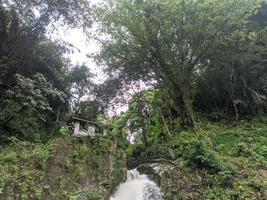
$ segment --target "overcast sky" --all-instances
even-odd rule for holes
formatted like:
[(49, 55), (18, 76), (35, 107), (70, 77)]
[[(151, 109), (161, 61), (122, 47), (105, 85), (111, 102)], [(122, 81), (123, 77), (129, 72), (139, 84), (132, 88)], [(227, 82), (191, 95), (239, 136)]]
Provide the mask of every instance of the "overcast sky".
[[(70, 58), (71, 61), (73, 65), (80, 65), (84, 64), (90, 68), (92, 72), (96, 75), (95, 80), (97, 82), (102, 82), (104, 78), (104, 75), (101, 69), (96, 64), (92, 58), (88, 58), (87, 55), (96, 53), (99, 51), (99, 47), (96, 42), (92, 40), (88, 40), (87, 36), (83, 33), (82, 29), (74, 28), (70, 28), (59, 25), (57, 28), (58, 30), (53, 31), (53, 33), (48, 33), (48, 37), (49, 37), (53, 40), (60, 39), (64, 41), (72, 44), (76, 49), (72, 54), (67, 54), (66, 57)], [(103, 0), (88, 0), (93, 4), (99, 3)]]
[[(98, 52), (99, 52), (100, 48), (96, 41), (92, 39), (89, 40), (87, 36), (83, 33), (82, 29), (65, 27), (61, 25), (57, 25), (57, 29), (52, 32), (48, 32), (48, 37), (53, 40), (55, 40), (59, 39), (72, 44), (75, 48), (73, 49), (77, 49), (71, 54), (67, 54), (64, 56), (69, 57), (73, 65), (80, 65), (84, 64), (90, 68), (91, 72), (95, 74), (94, 82), (99, 83), (104, 82), (105, 76), (100, 67), (97, 66), (93, 59), (88, 57), (87, 55), (94, 54)], [(110, 115), (118, 114), (123, 111), (126, 111), (128, 106), (126, 105), (117, 105), (113, 111), (109, 112)], [(90, 0), (91, 4), (93, 3), (93, 4), (101, 2), (103, 0)], [(115, 111), (115, 113), (112, 112)]]
[[(78, 48), (71, 54), (64, 55), (70, 59), (73, 65), (80, 65), (84, 64), (90, 68), (92, 73), (96, 74), (95, 75), (94, 81), (97, 83), (101, 83), (105, 80), (105, 76), (100, 67), (99, 68), (93, 59), (88, 57), (87, 55), (90, 54), (94, 54), (98, 52), (99, 52), (100, 48), (96, 41), (92, 40), (94, 39), (88, 40), (87, 36), (83, 33), (82, 29), (74, 28), (69, 28), (61, 25), (57, 26), (58, 30), (51, 32), (53, 33), (48, 33), (48, 37), (52, 39), (53, 40), (59, 39), (72, 44), (75, 48)], [(112, 115), (117, 114), (118, 114), (123, 111), (127, 111), (128, 106), (124, 104), (125, 105), (116, 105), (115, 108), (115, 113), (108, 113)], [(130, 91), (127, 92), (123, 98), (126, 99), (134, 92), (130, 90)], [(99, 3), (103, 0), (90, 0), (91, 4), (94, 4)], [(140, 81), (140, 86), (141, 88), (145, 88), (146, 86), (141, 82)], [(141, 90), (137, 88), (136, 88), (136, 91)]]
[(74, 52), (70, 54), (66, 54), (66, 57), (69, 57), (73, 65), (80, 65), (84, 64), (88, 66), (92, 71), (94, 74), (95, 72), (98, 77), (102, 74), (97, 74), (101, 72), (101, 70), (97, 66), (93, 60), (92, 58), (88, 58), (87, 55), (90, 54), (95, 53), (99, 51), (99, 47), (96, 42), (92, 40), (88, 40), (86, 36), (81, 29), (70, 29), (66, 27), (59, 27), (58, 30), (49, 35), (49, 36), (52, 40), (57, 39), (61, 39), (67, 42), (72, 44), (75, 48), (74, 47)]

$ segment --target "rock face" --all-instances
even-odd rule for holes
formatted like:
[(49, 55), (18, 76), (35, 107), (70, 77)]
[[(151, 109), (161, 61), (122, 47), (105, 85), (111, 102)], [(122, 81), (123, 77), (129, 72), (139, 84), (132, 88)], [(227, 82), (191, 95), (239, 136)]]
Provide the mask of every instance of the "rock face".
[[(68, 199), (79, 200), (107, 200), (115, 187), (121, 182), (125, 181), (127, 168), (126, 167), (126, 159), (124, 151), (116, 139), (111, 136), (103, 137), (93, 138), (88, 137), (74, 138), (59, 138), (54, 140), (51, 150), (48, 158), (44, 164), (44, 168), (36, 167), (38, 173), (43, 174), (36, 182), (34, 178), (39, 174), (31, 174), (31, 177), (21, 177), (18, 183), (18, 179), (7, 181), (4, 184), (3, 191), (0, 191), (0, 199), (33, 200), (37, 199), (46, 200), (64, 200)], [(25, 193), (22, 188), (22, 183), (24, 188), (30, 188), (33, 184), (37, 186), (38, 190), (35, 190)], [(21, 168), (21, 174), (28, 172), (26, 167)], [(26, 162), (33, 162), (31, 158)], [(29, 179), (33, 182), (30, 186)], [(27, 163), (24, 163), (27, 167)]]
[(101, 146), (96, 142), (94, 138), (86, 137), (81, 138), (73, 138), (69, 141), (60, 139), (55, 142), (51, 155), (48, 162), (48, 166), (45, 174), (44, 181), (46, 190), (44, 190), (42, 199), (49, 200), (68, 199), (71, 197), (74, 199), (84, 200), (91, 199), (89, 200), (108, 199), (113, 188), (119, 182), (124, 181), (126, 173), (126, 159), (122, 151), (118, 151), (116, 141), (110, 143), (108, 150), (103, 148), (100, 152)]
[(157, 183), (164, 195), (164, 199), (169, 200), (201, 199), (201, 178), (196, 171), (191, 171), (184, 166), (182, 162), (178, 161), (171, 163), (165, 160), (157, 160), (157, 161), (140, 165), (137, 169), (140, 172), (148, 175), (150, 179), (151, 179)]

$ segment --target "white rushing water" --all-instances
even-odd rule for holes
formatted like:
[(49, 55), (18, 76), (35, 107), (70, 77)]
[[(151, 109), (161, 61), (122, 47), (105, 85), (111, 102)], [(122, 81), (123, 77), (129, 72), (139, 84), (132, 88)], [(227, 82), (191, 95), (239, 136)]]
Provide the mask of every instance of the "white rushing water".
[(111, 200), (163, 200), (162, 195), (160, 190), (156, 184), (152, 181), (148, 179), (149, 178), (145, 175), (141, 175), (136, 169), (132, 170), (128, 170), (127, 173), (127, 178), (126, 182), (122, 183), (118, 188), (114, 195), (109, 199)]

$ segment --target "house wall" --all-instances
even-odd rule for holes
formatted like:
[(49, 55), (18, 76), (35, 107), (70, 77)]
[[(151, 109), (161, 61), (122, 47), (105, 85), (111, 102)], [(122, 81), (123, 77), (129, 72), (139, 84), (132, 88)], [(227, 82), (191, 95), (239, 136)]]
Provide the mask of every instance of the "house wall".
[(81, 130), (81, 127), (80, 122), (75, 122), (74, 125), (74, 134), (72, 135), (77, 136), (95, 136), (96, 132), (96, 128), (93, 126), (89, 125), (87, 128), (87, 130)]
[(80, 130), (80, 123), (79, 122), (75, 122), (74, 125), (74, 134), (79, 134)]

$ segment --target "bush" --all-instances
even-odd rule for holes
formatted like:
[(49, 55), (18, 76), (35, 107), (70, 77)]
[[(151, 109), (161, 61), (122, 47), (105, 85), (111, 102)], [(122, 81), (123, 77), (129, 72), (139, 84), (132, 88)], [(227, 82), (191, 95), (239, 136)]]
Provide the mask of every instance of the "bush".
[(235, 173), (232, 171), (224, 171), (217, 173), (219, 174), (219, 178), (220, 180), (221, 186), (229, 188), (232, 188), (233, 186), (235, 175), (234, 177)]
[(66, 138), (70, 136), (70, 130), (69, 132), (70, 128), (66, 125), (63, 125), (59, 130), (59, 135), (64, 138)]
[(222, 188), (211, 188), (213, 189), (206, 190), (204, 193), (204, 199), (207, 200), (213, 200), (218, 199), (223, 200), (227, 200), (231, 199), (232, 200), (236, 200), (240, 199), (239, 194), (238, 192), (231, 190), (226, 190)]
[[(33, 199), (38, 199), (41, 194), (42, 189), (43, 185), (41, 184), (47, 163), (48, 156), (50, 151), (51, 145), (50, 143), (45, 144), (39, 143), (33, 143), (29, 142), (21, 141), (15, 138), (11, 138), (11, 142), (8, 146), (0, 147), (0, 199), (2, 194), (3, 195), (7, 194), (10, 198), (13, 195), (19, 195), (22, 197), (19, 199), (28, 199), (31, 197), (37, 197)], [(17, 190), (8, 190), (10, 182), (17, 187)]]
[(101, 136), (99, 137), (100, 136), (96, 137), (92, 141), (94, 144), (93, 149), (96, 154), (96, 155), (100, 155), (106, 153), (110, 153), (112, 144), (112, 138), (111, 138), (107, 136)]
[(127, 153), (127, 159), (128, 157), (127, 164), (129, 168), (131, 168), (135, 167), (140, 163), (141, 163), (143, 159), (143, 155), (145, 151), (145, 149), (143, 145), (141, 144), (131, 144), (133, 145), (129, 145)]
[(241, 156), (248, 157), (252, 155), (252, 153), (249, 149), (246, 143), (241, 142), (237, 144), (236, 149), (235, 151), (237, 156)]
[(207, 150), (204, 145), (202, 141), (195, 141), (190, 145), (192, 145), (190, 150), (189, 148), (188, 154), (185, 157), (187, 161), (187, 163), (190, 167), (195, 169), (197, 168), (201, 169), (205, 169), (210, 173), (217, 173), (222, 170), (222, 166), (212, 153)]

